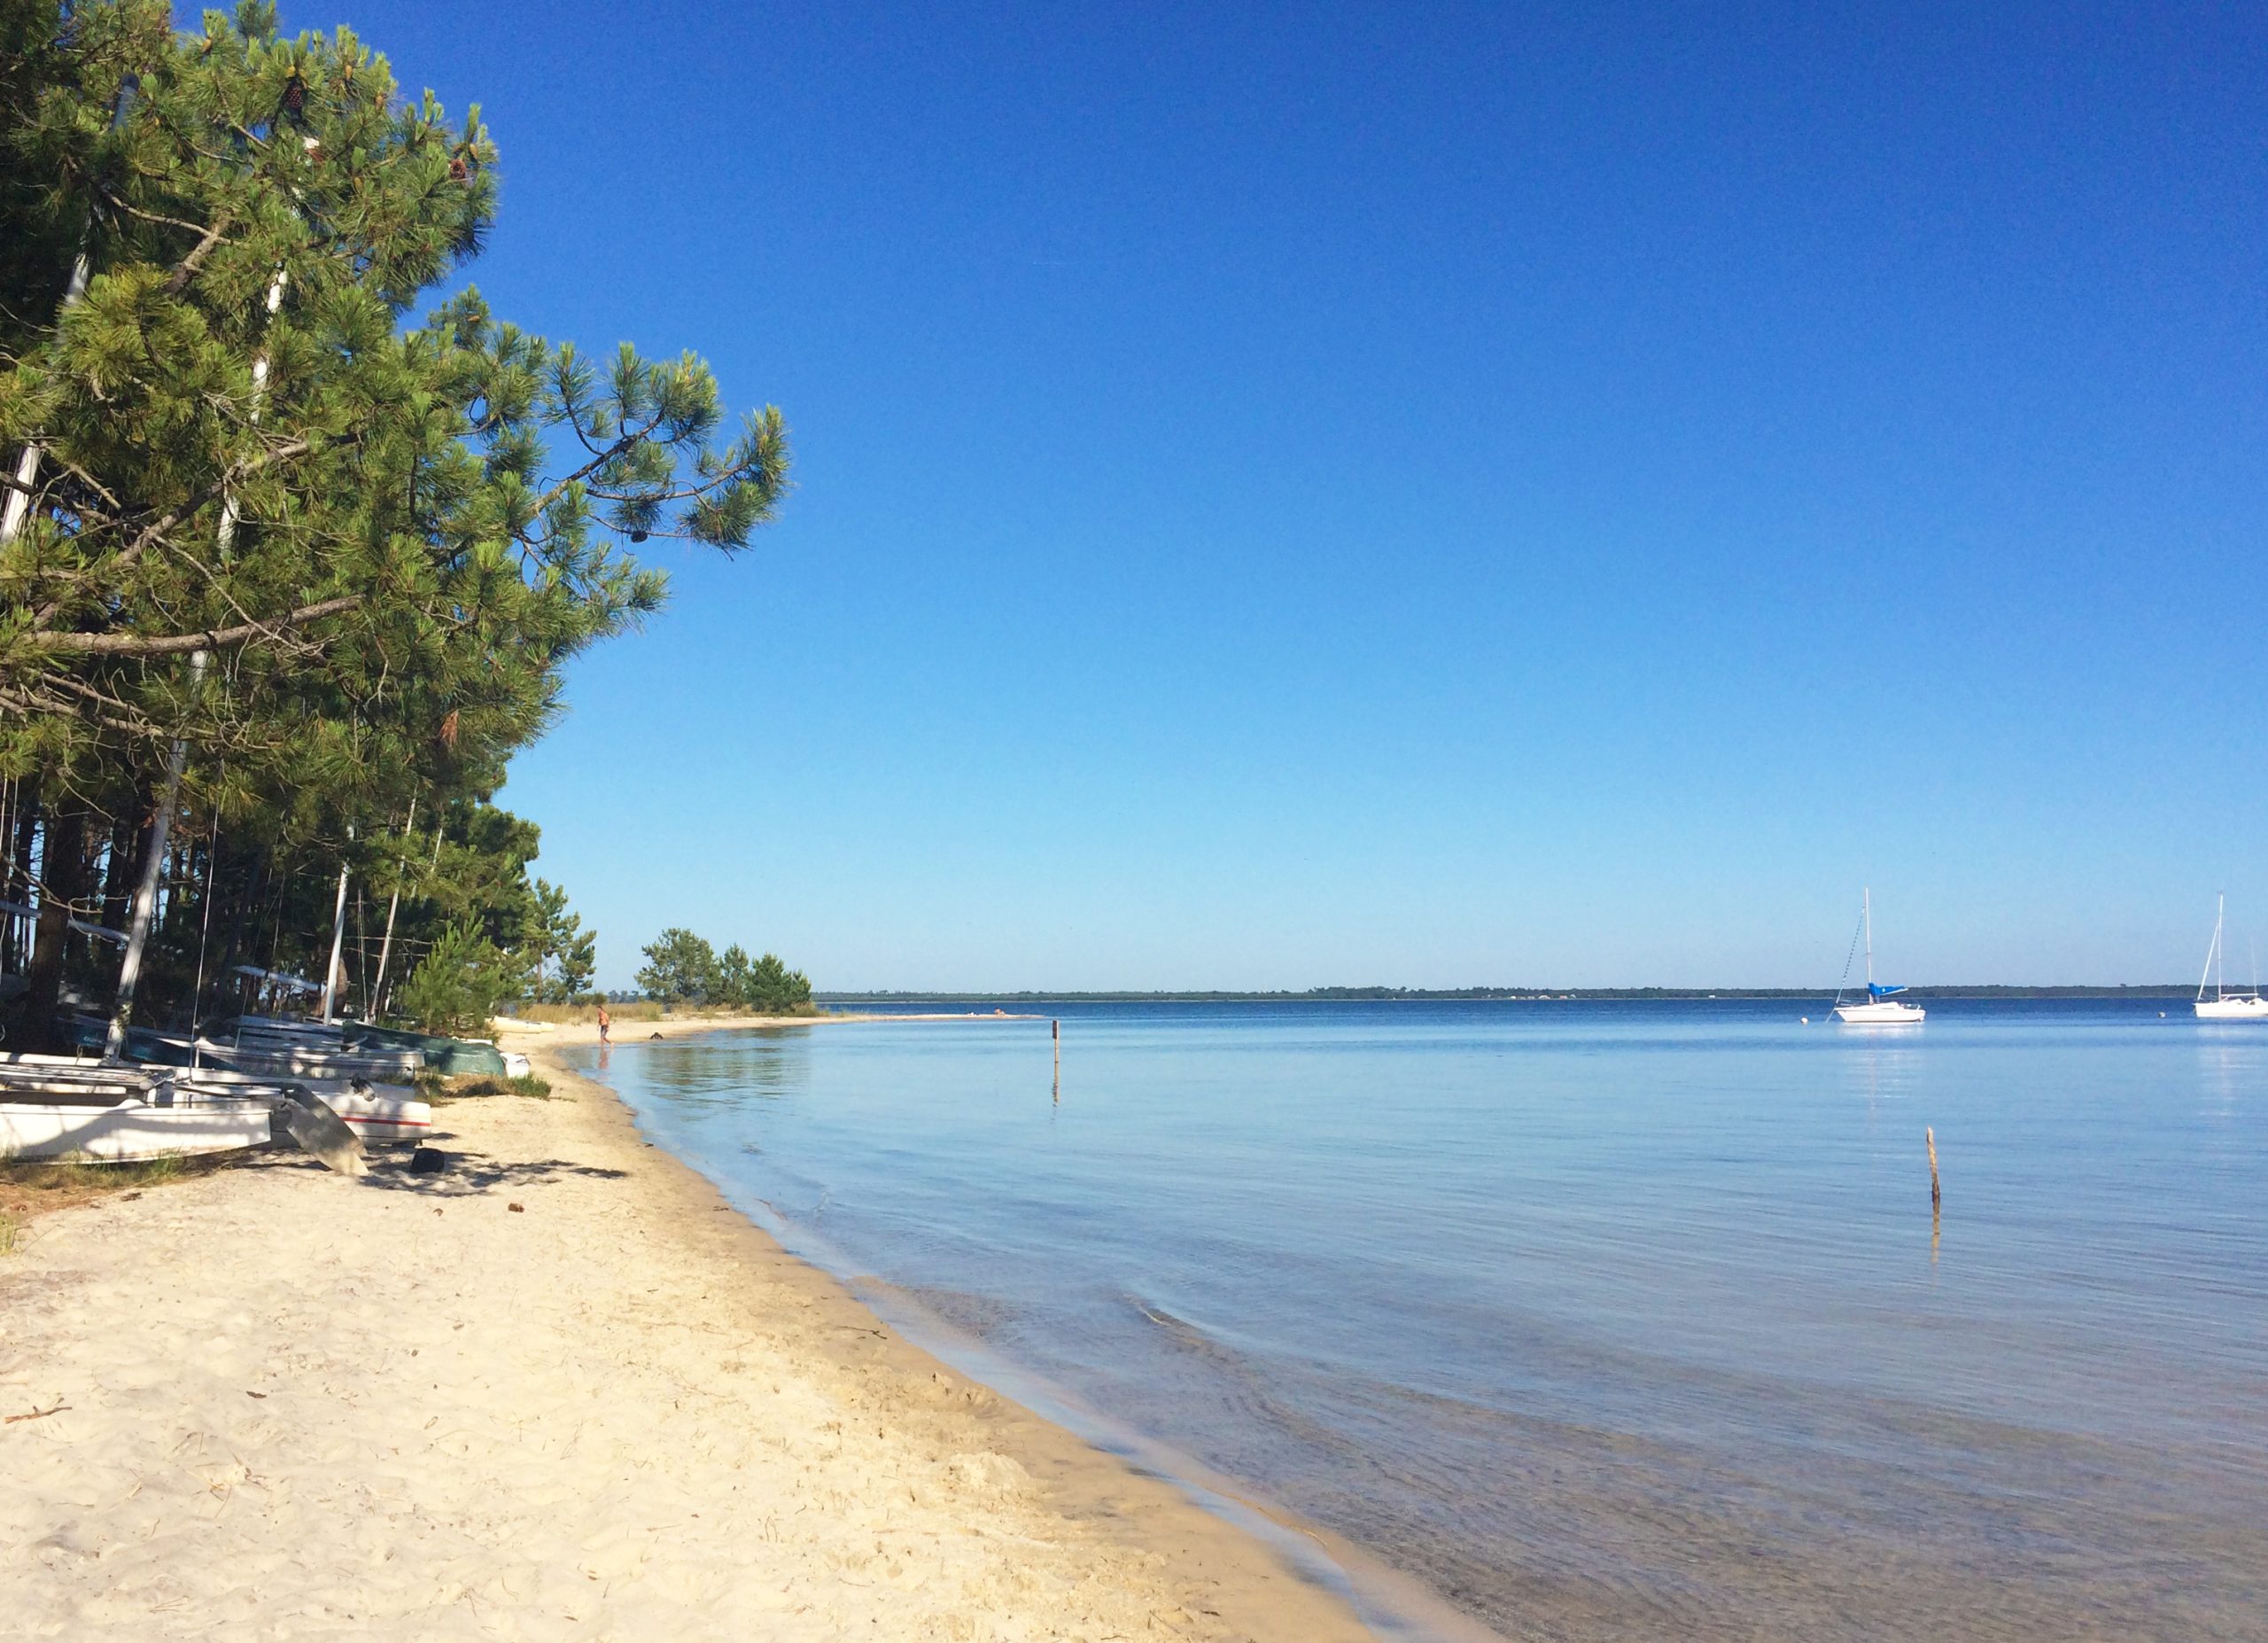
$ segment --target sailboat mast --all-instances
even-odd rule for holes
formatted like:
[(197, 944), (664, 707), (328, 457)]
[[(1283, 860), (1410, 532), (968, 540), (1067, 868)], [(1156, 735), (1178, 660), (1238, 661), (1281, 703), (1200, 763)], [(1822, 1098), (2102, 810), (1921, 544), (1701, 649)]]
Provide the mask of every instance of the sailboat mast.
[(2217, 906), (2217, 921), (2196, 997), (2199, 1001), (2202, 1001), (2207, 984), (2214, 976), (2216, 962), (2220, 952), (2225, 915), (2225, 896), (2223, 892)]
[(1870, 999), (1873, 992), (1874, 976), (1872, 959), (1871, 933), (1870, 889), (1862, 889), (1862, 920), (1865, 931), (1866, 977)]

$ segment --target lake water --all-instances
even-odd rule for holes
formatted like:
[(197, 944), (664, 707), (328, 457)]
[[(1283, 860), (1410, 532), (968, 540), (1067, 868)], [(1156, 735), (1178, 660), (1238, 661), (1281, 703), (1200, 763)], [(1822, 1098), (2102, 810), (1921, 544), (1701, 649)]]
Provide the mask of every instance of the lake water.
[[(602, 1068), (648, 1129), (804, 1253), (882, 1283), (1067, 1398), (1348, 1538), (1511, 1639), (2257, 1639), (2268, 1636), (2268, 1029), (2197, 1024), (2183, 1003), (1936, 1003), (1918, 1030), (1828, 1027), (1816, 1003), (1697, 1002), (1038, 1006), (1064, 1021), (1060, 1101), (1045, 1022), (874, 1023), (617, 1047)], [(1935, 1127), (1946, 1195), (1933, 1226), (1923, 1126)]]

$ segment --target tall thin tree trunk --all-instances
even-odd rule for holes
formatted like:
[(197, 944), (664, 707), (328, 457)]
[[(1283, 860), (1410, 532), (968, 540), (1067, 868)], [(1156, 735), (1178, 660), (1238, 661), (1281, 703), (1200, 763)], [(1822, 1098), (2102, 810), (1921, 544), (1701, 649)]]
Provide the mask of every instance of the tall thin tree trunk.
[(49, 815), (43, 832), (40, 860), (41, 892), (26, 1002), (26, 1033), (35, 1042), (52, 1049), (63, 1048), (65, 1037), (58, 1022), (66, 946), (73, 903), (86, 892), (86, 814), (75, 806)]
[[(167, 861), (167, 844), (176, 808), (187, 754), (186, 741), (177, 736), (171, 747), (165, 782), (150, 824), (150, 832), (134, 895), (114, 1005), (105, 1042), (105, 1061), (114, 1062), (122, 1057), (161, 878)], [(209, 663), (206, 650), (192, 652), (190, 674), (190, 692), (194, 696)]]
[[(367, 1018), (376, 1023), (380, 1017), (400, 893), (399, 870), (392, 891), (373, 991), (366, 999)], [(417, 801), (413, 794), (403, 827), (405, 841), (414, 829)]]
[[(343, 984), (342, 946), (344, 938), (346, 906), (352, 861), (342, 860), (332, 919), (332, 931), (322, 998), (322, 1020), (325, 1025), (334, 1024), (337, 1019), (338, 993)], [(348, 846), (352, 846), (353, 829), (351, 823), (347, 829)]]
[[(17, 784), (13, 838), (5, 842), (11, 856), (8, 900), (27, 904), (32, 902), (32, 872), (40, 814), (37, 785), (27, 779)], [(28, 932), (23, 916), (12, 915), (5, 920), (5, 956), (0, 956), (0, 969), (20, 975), (27, 969), (29, 957)]]
[(359, 884), (354, 892), (354, 953), (357, 991), (360, 996), (362, 1019), (372, 1020), (364, 892)]
[(146, 808), (138, 799), (113, 822), (105, 856), (99, 910), (96, 920), (106, 929), (121, 929), (131, 886), (144, 858), (148, 839)]
[[(14, 778), (0, 778), (0, 901), (14, 901), (14, 823), (19, 801), (19, 783)], [(15, 915), (0, 913), (0, 973), (10, 973)]]

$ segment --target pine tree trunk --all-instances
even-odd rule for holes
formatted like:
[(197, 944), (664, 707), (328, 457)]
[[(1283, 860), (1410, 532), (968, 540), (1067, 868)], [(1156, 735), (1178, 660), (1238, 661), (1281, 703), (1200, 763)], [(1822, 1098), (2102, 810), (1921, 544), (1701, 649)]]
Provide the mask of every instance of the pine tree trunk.
[[(155, 835), (155, 820), (146, 791), (137, 785), (129, 810), (113, 823), (105, 864), (99, 922), (106, 929), (123, 931), (128, 924), (134, 892), (144, 871)], [(119, 973), (117, 965), (107, 964), (107, 985), (100, 990), (108, 1009), (115, 1008)], [(97, 950), (105, 959), (119, 956), (106, 947)]]
[(66, 1037), (58, 1019), (66, 944), (73, 905), (87, 889), (86, 814), (74, 807), (48, 815), (41, 854), (43, 884), (26, 1000), (23, 1038), (14, 1047), (63, 1049)]
[[(10, 899), (30, 903), (35, 899), (30, 886), (35, 848), (41, 814), (36, 784), (27, 778), (19, 784), (14, 837), (6, 842), (14, 865), (9, 876)], [(0, 971), (20, 975), (26, 972), (29, 956), (17, 916), (10, 915), (6, 923), (7, 939), (4, 952), (0, 952)]]
[(121, 814), (113, 823), (105, 855), (100, 909), (96, 921), (112, 930), (123, 929), (133, 886), (138, 878), (142, 860), (146, 853), (148, 835), (146, 827), (138, 825), (140, 807), (138, 798), (131, 814)]

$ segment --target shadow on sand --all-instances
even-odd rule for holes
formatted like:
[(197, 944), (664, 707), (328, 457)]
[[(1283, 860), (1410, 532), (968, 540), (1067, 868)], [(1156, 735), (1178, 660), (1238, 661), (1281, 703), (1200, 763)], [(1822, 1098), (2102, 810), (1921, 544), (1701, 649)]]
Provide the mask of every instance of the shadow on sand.
[(506, 1161), (451, 1146), (455, 1137), (441, 1132), (429, 1138), (446, 1156), (446, 1169), (434, 1173), (413, 1173), (410, 1150), (392, 1149), (370, 1156), (361, 1186), (385, 1190), (414, 1192), (433, 1196), (462, 1197), (562, 1178), (618, 1180), (626, 1178), (628, 1172), (556, 1158), (523, 1161)]

